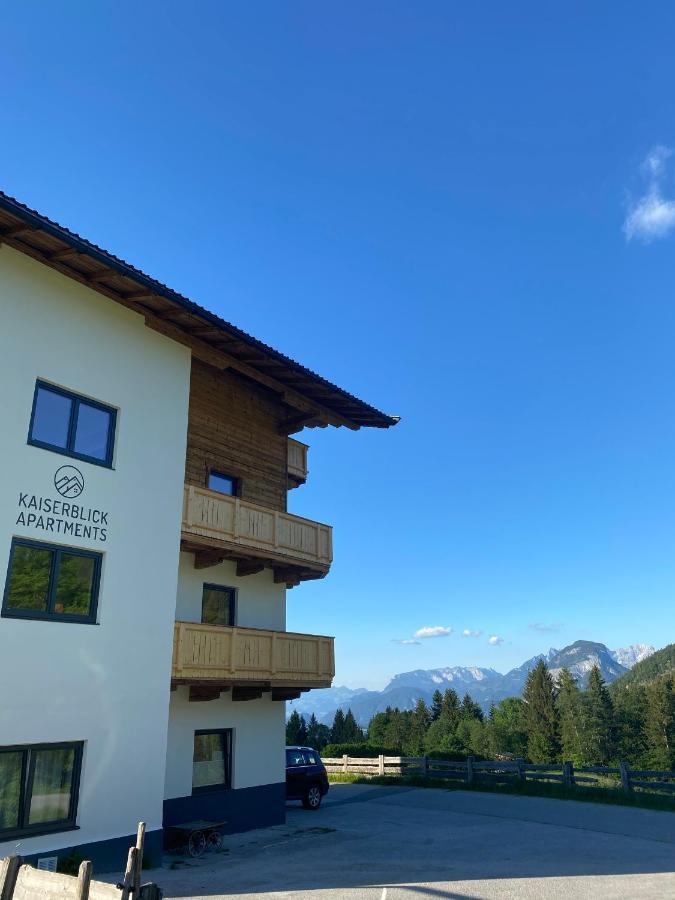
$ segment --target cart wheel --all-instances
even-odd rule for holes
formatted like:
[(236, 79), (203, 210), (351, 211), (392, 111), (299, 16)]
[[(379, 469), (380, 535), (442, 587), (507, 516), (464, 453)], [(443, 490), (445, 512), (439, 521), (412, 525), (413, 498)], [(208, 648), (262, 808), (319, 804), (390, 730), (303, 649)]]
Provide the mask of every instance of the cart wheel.
[(222, 835), (217, 831), (211, 831), (208, 836), (207, 841), (208, 850), (212, 852), (216, 852), (221, 850), (223, 844)]
[(188, 841), (188, 852), (190, 856), (196, 858), (202, 856), (206, 847), (207, 841), (203, 831), (195, 831), (190, 834)]

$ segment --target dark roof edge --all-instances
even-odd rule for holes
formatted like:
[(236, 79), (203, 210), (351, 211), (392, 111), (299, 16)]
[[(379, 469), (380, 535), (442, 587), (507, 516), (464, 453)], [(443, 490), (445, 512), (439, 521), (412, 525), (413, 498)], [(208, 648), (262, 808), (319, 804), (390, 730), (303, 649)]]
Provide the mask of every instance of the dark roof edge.
[[(0, 207), (22, 219), (32, 226), (66, 243), (74, 249), (115, 270), (121, 275), (131, 278), (158, 295), (162, 296), (262, 352), (341, 396), (350, 403), (357, 404), (367, 416), (372, 417), (375, 421), (358, 423), (363, 427), (391, 427), (399, 423), (400, 417), (389, 415), (368, 404), (289, 357), (160, 282), (123, 260), (34, 210), (0, 190)], [(331, 405), (327, 398), (322, 401), (327, 406)], [(296, 386), (295, 391), (303, 392)]]

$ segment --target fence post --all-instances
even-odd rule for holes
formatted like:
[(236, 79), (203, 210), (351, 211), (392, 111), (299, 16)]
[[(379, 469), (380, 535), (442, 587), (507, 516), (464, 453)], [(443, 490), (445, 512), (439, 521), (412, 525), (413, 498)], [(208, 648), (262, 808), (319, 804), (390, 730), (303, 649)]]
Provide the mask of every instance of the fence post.
[(474, 766), (475, 756), (471, 755), (467, 757), (466, 766), (467, 764), (467, 780), (466, 778), (468, 784), (473, 784), (474, 780)]
[(422, 758), (422, 774), (424, 777), (428, 777), (429, 769), (428, 756), (424, 755)]
[(383, 754), (380, 754), (378, 758), (378, 774), (383, 777), (385, 773), (384, 756)]
[(572, 762), (568, 761), (564, 761), (562, 766), (563, 782), (564, 786), (568, 788), (572, 787), (573, 783), (573, 769)]
[(526, 782), (526, 776), (524, 760), (522, 757), (518, 757), (516, 760), (517, 767), (519, 780), (522, 782)]
[(632, 786), (631, 782), (629, 764), (625, 761), (621, 761), (619, 765), (620, 771), (622, 790), (626, 793), (632, 793)]
[(76, 900), (88, 900), (93, 868), (91, 861), (83, 861), (80, 865), (77, 878), (76, 891)]
[(343, 773), (346, 774), (348, 773), (348, 755), (344, 753), (343, 758)]
[(12, 855), (0, 861), (0, 896), (1, 900), (11, 900), (14, 890), (19, 870), (22, 864), (22, 858), (17, 855)]

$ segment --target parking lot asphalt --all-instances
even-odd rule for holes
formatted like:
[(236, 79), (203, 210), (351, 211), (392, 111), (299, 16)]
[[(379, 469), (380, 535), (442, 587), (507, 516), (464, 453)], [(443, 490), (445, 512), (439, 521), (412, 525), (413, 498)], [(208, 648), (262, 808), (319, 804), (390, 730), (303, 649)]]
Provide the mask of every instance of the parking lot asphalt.
[(143, 873), (162, 887), (167, 898), (225, 897), (246, 900), (265, 898), (307, 898), (311, 900), (415, 900), (444, 897), (459, 900), (527, 898), (614, 898), (632, 900), (675, 897), (675, 814), (605, 805), (486, 793), (359, 785), (333, 785), (319, 812), (304, 811), (298, 804), (288, 804), (286, 825), (225, 837), (226, 852), (186, 864), (167, 857), (164, 868)]

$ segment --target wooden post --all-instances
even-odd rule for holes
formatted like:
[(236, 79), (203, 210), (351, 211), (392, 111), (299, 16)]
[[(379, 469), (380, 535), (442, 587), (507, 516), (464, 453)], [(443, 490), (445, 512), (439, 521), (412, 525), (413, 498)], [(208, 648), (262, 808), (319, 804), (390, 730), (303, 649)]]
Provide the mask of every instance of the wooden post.
[(122, 886), (122, 891), (120, 896), (120, 900), (129, 900), (130, 895), (137, 863), (138, 851), (136, 847), (131, 847), (129, 850), (126, 870)]
[(526, 782), (526, 776), (524, 760), (522, 757), (518, 757), (516, 760), (517, 767), (519, 780), (522, 782)]
[(0, 900), (11, 900), (13, 895), (19, 870), (22, 863), (22, 858), (17, 855), (12, 855), (0, 861)]
[(384, 776), (385, 772), (384, 755), (380, 754), (378, 758), (378, 773), (380, 776)]
[(346, 774), (348, 773), (348, 755), (344, 753), (343, 758), (343, 773)]
[(91, 861), (85, 860), (80, 865), (77, 878), (76, 891), (76, 900), (88, 900), (93, 868)]
[(632, 786), (631, 782), (629, 764), (625, 761), (621, 761), (619, 765), (622, 789), (625, 793), (632, 793)]
[(147, 823), (141, 822), (138, 824), (136, 844), (137, 854), (132, 888), (134, 900), (138, 900), (139, 896), (141, 882), (145, 832)]
[(428, 777), (429, 769), (428, 756), (424, 755), (422, 758), (422, 774), (424, 777)]
[(569, 761), (565, 761), (562, 766), (563, 782), (564, 786), (568, 788), (572, 787), (573, 783), (572, 767), (572, 763)]
[(471, 755), (467, 757), (466, 766), (467, 764), (467, 776), (466, 780), (468, 784), (474, 784), (474, 768), (475, 756)]

